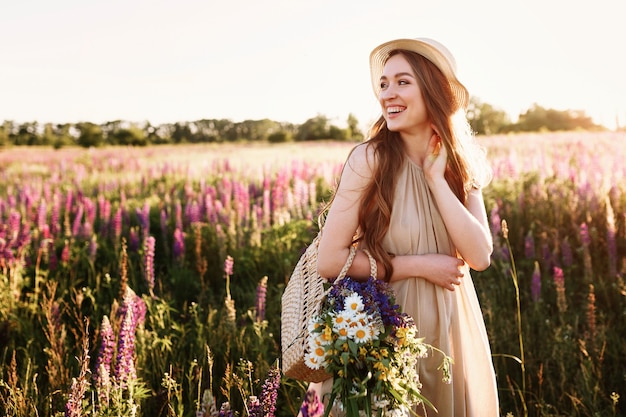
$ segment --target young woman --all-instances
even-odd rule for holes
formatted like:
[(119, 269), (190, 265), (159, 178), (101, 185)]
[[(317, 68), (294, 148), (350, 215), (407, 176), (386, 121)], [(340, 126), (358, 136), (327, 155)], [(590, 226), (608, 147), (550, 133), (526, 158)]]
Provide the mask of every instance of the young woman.
[[(420, 361), (419, 372), (423, 395), (431, 401), (438, 411), (420, 407), (415, 410), (419, 415), (489, 417), (498, 415), (497, 387), (485, 325), (469, 270), (485, 270), (490, 264), (492, 240), (481, 190), (492, 178), (482, 150), (474, 140), (465, 117), (470, 95), (456, 77), (454, 58), (444, 46), (432, 39), (399, 39), (382, 44), (374, 49), (370, 57), (372, 83), (383, 113), (372, 129), (369, 140), (355, 147), (346, 161), (339, 185), (328, 210), (319, 247), (318, 270), (323, 277), (336, 277), (348, 256), (350, 246), (356, 240), (360, 249), (348, 273), (350, 277), (367, 279), (370, 269), (368, 257), (361, 250), (367, 248), (378, 262), (379, 279), (390, 281), (402, 310), (414, 317), (421, 337), (453, 358), (452, 379), (450, 384), (442, 383), (441, 358), (434, 354)], [(331, 389), (332, 381), (311, 386), (322, 396)]]

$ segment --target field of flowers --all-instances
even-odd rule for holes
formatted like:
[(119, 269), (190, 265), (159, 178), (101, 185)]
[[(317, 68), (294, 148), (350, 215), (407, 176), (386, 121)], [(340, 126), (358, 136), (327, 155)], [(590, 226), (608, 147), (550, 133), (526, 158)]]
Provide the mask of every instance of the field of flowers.
[[(0, 150), (0, 409), (7, 416), (295, 416), (305, 393), (305, 384), (280, 375), (280, 297), (296, 260), (317, 231), (315, 221), (321, 202), (328, 197), (352, 144), (326, 142), (276, 145), (169, 146), (141, 148), (63, 149), (12, 148)], [(495, 243), (492, 265), (487, 271), (473, 274), (491, 342), (503, 416), (626, 416), (626, 164), (626, 135), (614, 133), (561, 133), (482, 138), (494, 168), (495, 178), (484, 194)]]

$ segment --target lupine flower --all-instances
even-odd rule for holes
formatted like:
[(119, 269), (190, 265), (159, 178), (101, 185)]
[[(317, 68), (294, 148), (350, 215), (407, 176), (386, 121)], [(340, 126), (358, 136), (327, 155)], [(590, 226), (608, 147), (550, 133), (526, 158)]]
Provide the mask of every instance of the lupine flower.
[(155, 242), (155, 238), (152, 236), (148, 236), (145, 241), (144, 250), (144, 271), (146, 282), (148, 286), (150, 293), (152, 293), (154, 286), (154, 260)]
[(78, 237), (81, 231), (82, 220), (84, 211), (83, 205), (81, 204), (79, 205), (78, 206), (76, 216), (75, 216), (71, 232), (72, 232), (72, 236)]
[(235, 417), (235, 413), (234, 412), (231, 408), (229, 402), (225, 402), (221, 405), (218, 417)]
[(270, 368), (267, 376), (262, 388), (260, 399), (260, 408), (263, 412), (259, 416), (268, 417), (274, 417), (276, 403), (278, 392), (280, 385), (280, 369), (274, 366)]
[(121, 237), (122, 233), (122, 207), (118, 208), (114, 216), (113, 221), (113, 236), (115, 237), (115, 241), (118, 242)]
[(561, 268), (555, 266), (553, 269), (554, 273), (554, 282), (556, 287), (557, 295), (557, 305), (559, 312), (564, 313), (567, 309), (567, 302), (565, 296), (564, 278), (563, 271)]
[(135, 328), (136, 322), (134, 316), (134, 302), (135, 294), (128, 286), (123, 301), (123, 306), (125, 306), (123, 319), (118, 339), (118, 343), (115, 373), (115, 377), (120, 386), (125, 387), (136, 378), (136, 371), (134, 362), (135, 338)]
[(111, 386), (110, 387), (111, 364), (115, 347), (115, 336), (108, 317), (105, 315), (102, 320), (100, 332), (101, 342), (100, 349), (97, 357), (94, 378), (95, 380), (100, 403), (104, 404), (108, 403)]
[(65, 240), (65, 244), (61, 254), (61, 261), (62, 263), (67, 265), (70, 261), (70, 252), (69, 241), (67, 240)]
[(532, 275), (531, 288), (531, 297), (534, 302), (538, 302), (541, 297), (541, 274), (539, 264), (536, 260), (534, 266), (534, 271)]
[(47, 208), (45, 199), (42, 199), (40, 202), (37, 213), (37, 227), (40, 231), (41, 230), (46, 226), (47, 218)]
[(131, 227), (129, 231), (129, 238), (128, 247), (130, 251), (134, 252), (138, 251), (140, 243), (140, 239), (139, 234), (136, 227)]
[(249, 396), (246, 407), (247, 407), (248, 411), (248, 416), (251, 417), (264, 417), (261, 409), (261, 405), (258, 398), (255, 396)]
[(174, 237), (173, 248), (173, 255), (175, 260), (180, 260), (183, 258), (185, 250), (184, 235), (181, 229), (177, 227), (174, 232), (173, 239)]
[(265, 309), (267, 289), (267, 285), (268, 277), (264, 276), (260, 281), (257, 287), (256, 292), (256, 318), (257, 322), (262, 322), (265, 318)]
[(324, 413), (324, 405), (320, 400), (318, 395), (316, 391), (311, 389), (306, 392), (305, 399), (302, 404), (300, 410), (302, 417), (322, 417)]

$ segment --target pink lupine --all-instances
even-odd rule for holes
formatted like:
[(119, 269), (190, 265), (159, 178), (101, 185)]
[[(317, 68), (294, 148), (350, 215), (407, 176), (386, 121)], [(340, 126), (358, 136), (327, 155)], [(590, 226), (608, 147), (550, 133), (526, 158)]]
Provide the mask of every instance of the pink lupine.
[(154, 269), (154, 262), (155, 240), (154, 236), (148, 236), (145, 241), (144, 250), (144, 272), (147, 285), (151, 294), (153, 291), (155, 282)]
[(185, 250), (184, 238), (184, 234), (180, 228), (176, 228), (173, 236), (174, 240), (173, 247), (173, 255), (175, 260), (180, 260), (183, 258)]
[(66, 265), (69, 264), (70, 260), (70, 252), (69, 241), (65, 239), (65, 243), (61, 253), (61, 262)]
[(560, 268), (555, 266), (553, 269), (554, 273), (554, 281), (556, 289), (557, 295), (557, 305), (559, 312), (564, 313), (567, 309), (567, 302), (565, 296), (565, 286), (563, 270)]
[(46, 200), (43, 198), (40, 202), (37, 212), (37, 226), (38, 230), (42, 230), (47, 224), (47, 209)]
[(101, 340), (100, 347), (96, 361), (96, 365), (94, 373), (94, 379), (98, 387), (98, 391), (104, 393), (105, 389), (101, 391), (109, 381), (109, 377), (111, 373), (111, 364), (115, 348), (115, 335), (109, 320), (108, 316), (105, 315), (102, 320), (100, 331), (100, 338)]
[(113, 235), (117, 243), (120, 239), (122, 234), (122, 209), (121, 207), (117, 209), (113, 219), (113, 223), (112, 225), (113, 231)]
[(82, 204), (78, 204), (77, 210), (72, 226), (71, 232), (73, 237), (78, 237), (80, 232), (81, 232), (82, 218), (83, 218), (84, 208)]

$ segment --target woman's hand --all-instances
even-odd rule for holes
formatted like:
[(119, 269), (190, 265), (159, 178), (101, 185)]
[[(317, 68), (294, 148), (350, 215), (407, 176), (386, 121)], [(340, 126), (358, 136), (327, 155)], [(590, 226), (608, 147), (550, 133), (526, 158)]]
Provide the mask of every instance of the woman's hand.
[(434, 132), (429, 141), (427, 155), (423, 163), (423, 170), (429, 183), (431, 183), (438, 178), (444, 178), (444, 175), (447, 164), (447, 152), (445, 146), (443, 146), (441, 138), (435, 130), (433, 125), (433, 132)]
[(461, 284), (461, 280), (464, 276), (463, 270), (465, 266), (465, 262), (461, 259), (455, 257), (442, 254), (429, 254), (425, 255), (421, 255), (426, 257), (427, 264), (432, 265), (432, 271), (425, 271), (424, 277), (434, 284), (442, 287), (451, 291), (454, 291), (456, 287)]
[(426, 254), (422, 255), (397, 256), (393, 260), (404, 265), (398, 264), (398, 270), (397, 272), (394, 264), (394, 276), (391, 281), (417, 276), (424, 278), (434, 284), (443, 288), (454, 291), (456, 287), (461, 284), (461, 280), (464, 276), (464, 270), (466, 270), (466, 263), (461, 259), (456, 257), (443, 254)]

